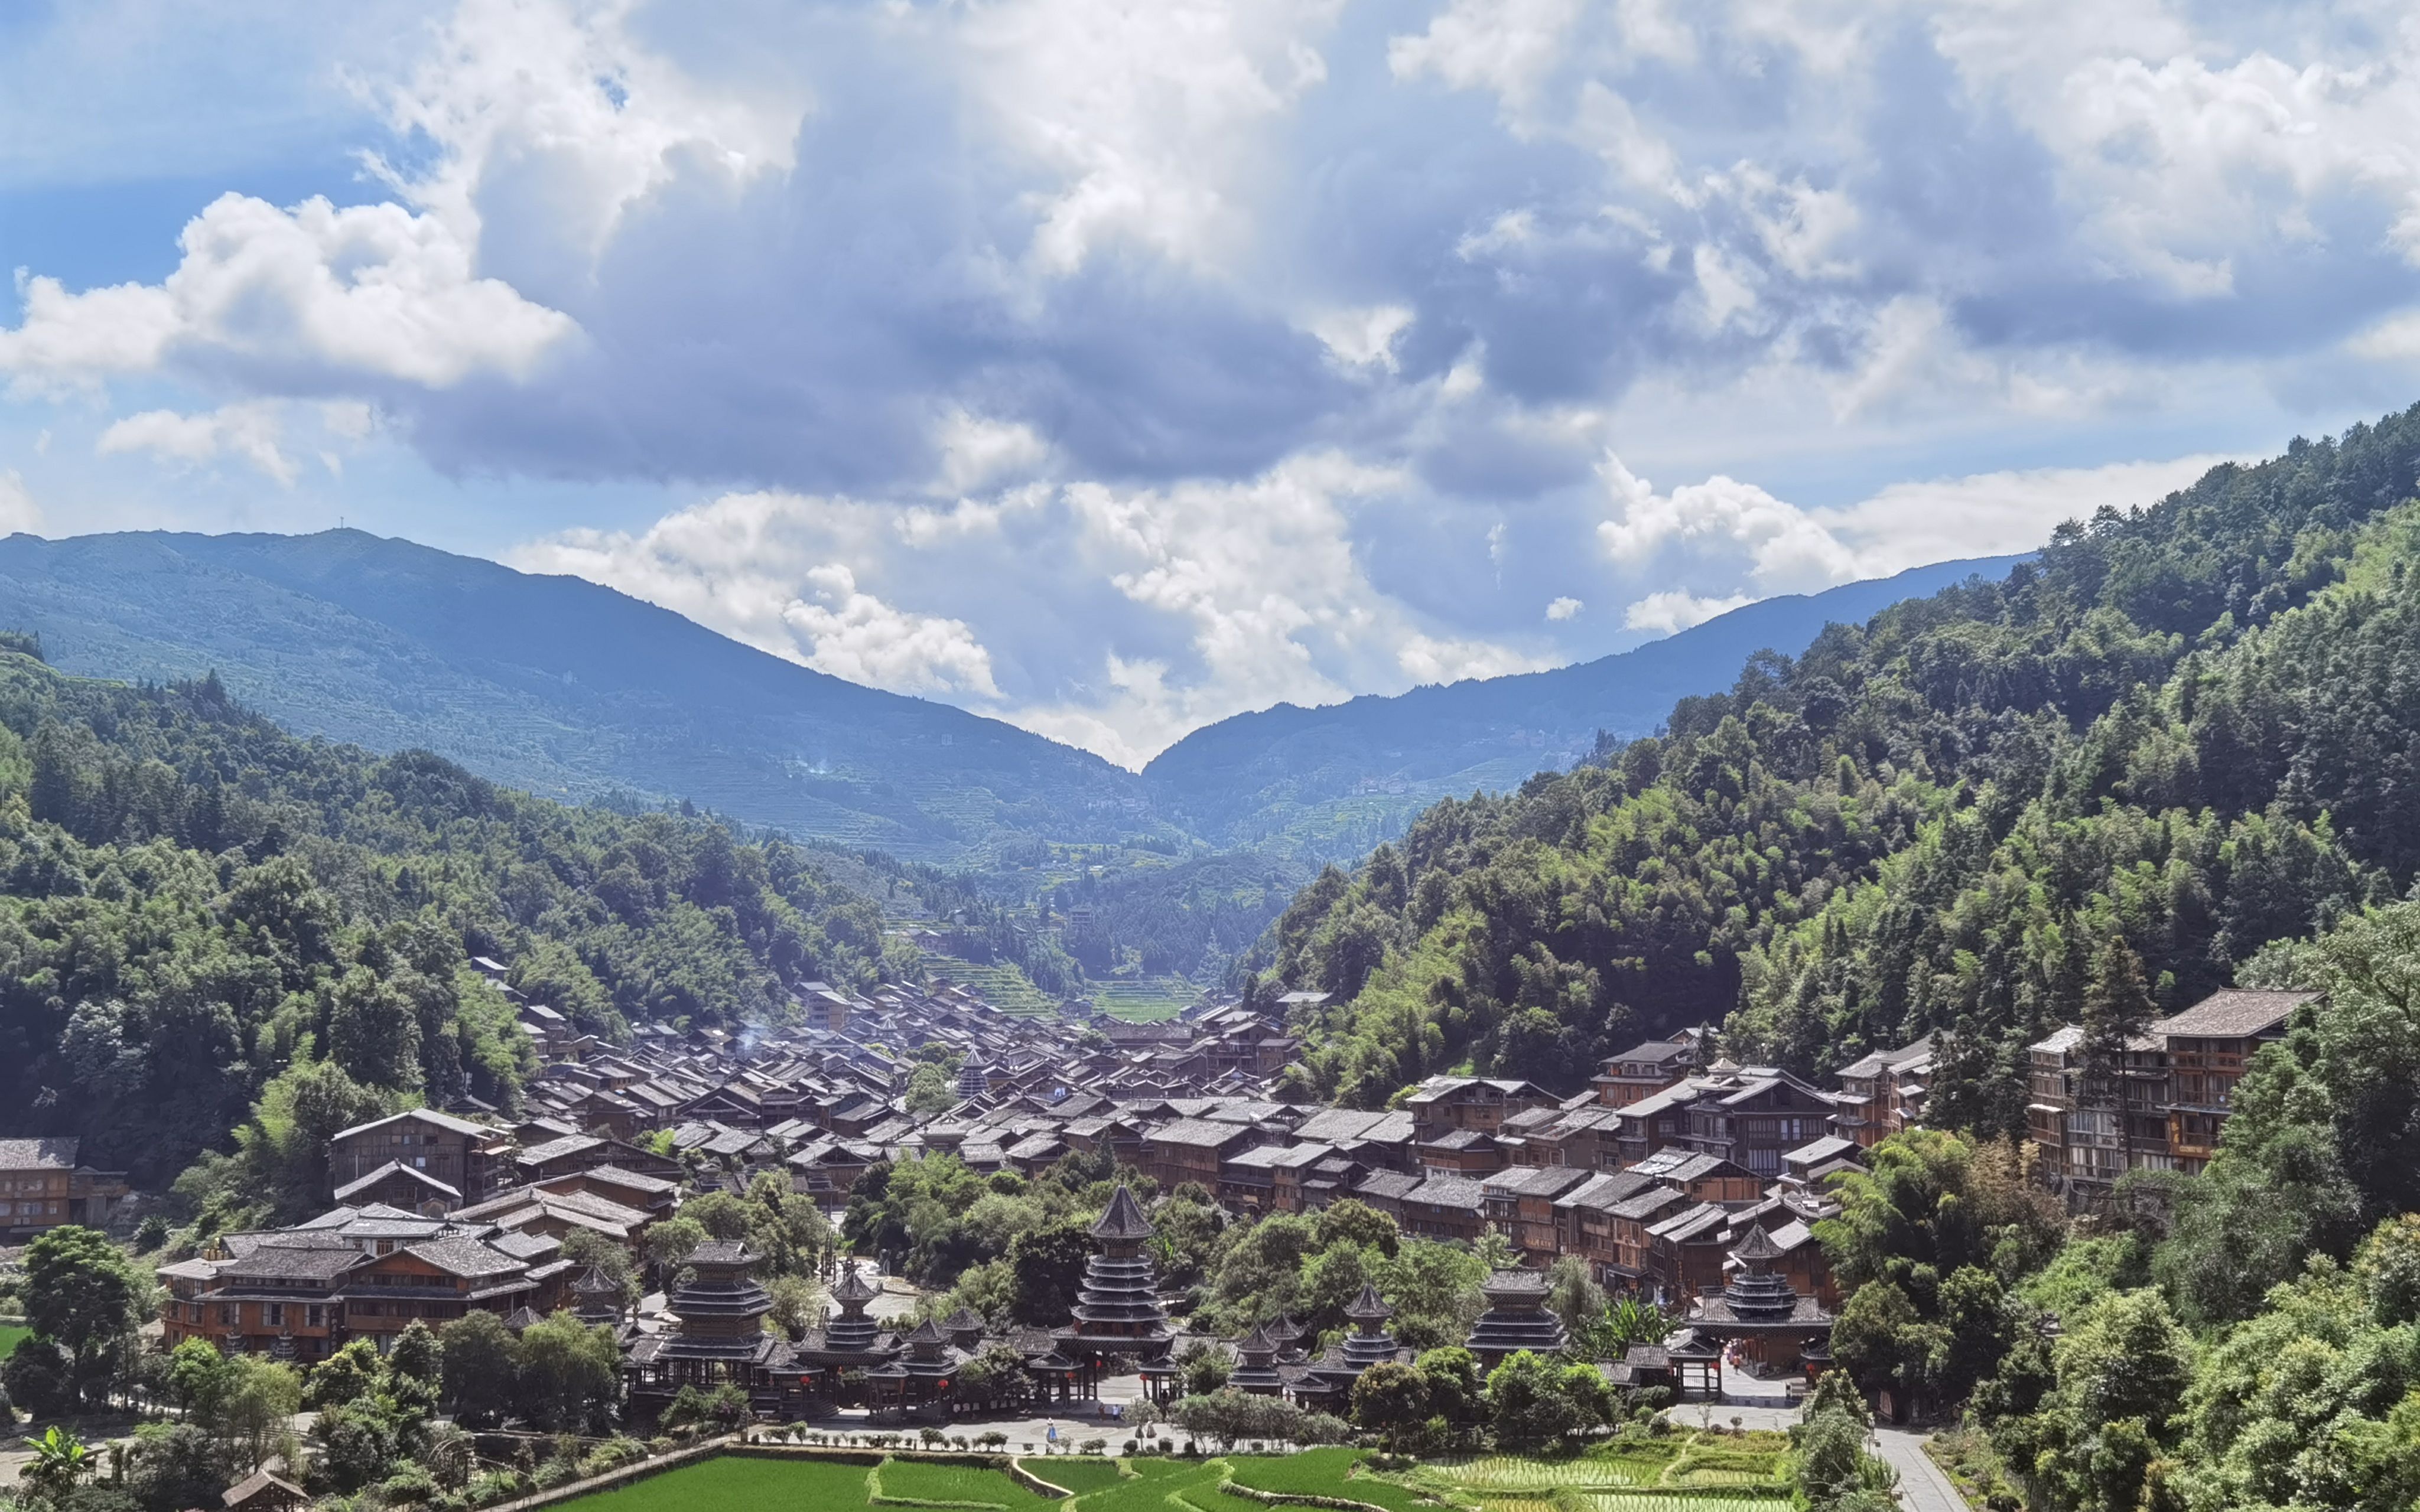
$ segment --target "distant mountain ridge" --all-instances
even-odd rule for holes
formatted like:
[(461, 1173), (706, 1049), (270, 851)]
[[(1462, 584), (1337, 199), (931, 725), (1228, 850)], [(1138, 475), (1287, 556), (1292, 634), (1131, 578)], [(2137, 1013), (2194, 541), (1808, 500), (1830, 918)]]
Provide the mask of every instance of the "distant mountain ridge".
[(1432, 687), (1314, 708), (1288, 704), (1223, 720), (1189, 733), (1148, 764), (1143, 774), (1159, 812), (1217, 844), (1279, 842), (1325, 856), (1358, 855), (1440, 797), (1512, 789), (1539, 770), (1565, 768), (1592, 749), (1598, 731), (1629, 739), (1653, 732), (1679, 699), (1730, 687), (1746, 657), (1764, 648), (1796, 656), (1831, 622), (1861, 623), (1896, 602), (1927, 595), (1973, 576), (1999, 579), (2025, 555), (1935, 563), (1814, 594), (1764, 599), (1630, 651), (1545, 671)]
[(1730, 687), (1746, 656), (1765, 646), (1795, 654), (1830, 620), (1854, 621), (1978, 572), (1998, 577), (2017, 558), (1949, 563), (1810, 596), (1770, 599), (1630, 652), (1552, 671), (1239, 716), (1193, 733), (1137, 774), (1000, 720), (845, 682), (743, 645), (665, 609), (577, 578), (539, 576), (356, 530), (306, 535), (137, 533), (0, 540), (0, 625), (39, 630), (52, 664), (79, 675), (170, 682), (215, 670), (234, 696), (292, 730), (386, 751), (423, 746), (495, 779), (563, 800), (685, 798), (752, 824), (943, 864), (989, 865), (1037, 841), (1260, 848), (1310, 860), (1357, 856), (1440, 795), (1506, 788), (1587, 754), (1600, 728), (1626, 737), (1653, 730), (1680, 697)]
[(646, 800), (684, 797), (751, 822), (920, 858), (965, 860), (1004, 833), (1109, 841), (1153, 827), (1139, 779), (1096, 756), (957, 708), (861, 687), (750, 648), (669, 611), (579, 579), (538, 576), (355, 530), (306, 535), (141, 533), (0, 540), (0, 618), (39, 630), (51, 663), (77, 674), (166, 681), (216, 670), (234, 696), (294, 731), (390, 750), (423, 745), (494, 779), (572, 802), (626, 792)]

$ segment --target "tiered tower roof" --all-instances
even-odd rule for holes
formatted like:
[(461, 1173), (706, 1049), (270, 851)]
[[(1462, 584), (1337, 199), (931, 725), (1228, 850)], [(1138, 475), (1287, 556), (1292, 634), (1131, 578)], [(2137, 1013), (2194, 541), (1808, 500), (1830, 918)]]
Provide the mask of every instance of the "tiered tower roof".
[(1282, 1382), (1274, 1363), (1280, 1345), (1270, 1336), (1265, 1327), (1257, 1327), (1235, 1346), (1239, 1361), (1231, 1371), (1228, 1383), (1232, 1388), (1258, 1395), (1275, 1396), (1282, 1392)]
[(841, 1311), (828, 1320), (825, 1330), (826, 1351), (840, 1354), (875, 1354), (881, 1324), (866, 1315), (866, 1306), (880, 1293), (865, 1281), (861, 1271), (851, 1263), (831, 1291), (832, 1298)]
[(1394, 1359), (1399, 1347), (1384, 1325), (1391, 1317), (1391, 1309), (1383, 1302), (1373, 1285), (1366, 1283), (1360, 1294), (1345, 1310), (1345, 1316), (1355, 1326), (1342, 1344), (1343, 1363), (1350, 1366), (1356, 1378), (1371, 1365)]
[(1061, 1350), (1073, 1358), (1094, 1361), (1106, 1355), (1131, 1355), (1150, 1362), (1165, 1357), (1174, 1335), (1156, 1295), (1155, 1268), (1141, 1248), (1156, 1231), (1128, 1189), (1122, 1184), (1092, 1231), (1100, 1247), (1088, 1263), (1069, 1326), (1054, 1332)]
[(659, 1354), (677, 1358), (753, 1359), (764, 1353), (771, 1342), (764, 1333), (763, 1322), (771, 1308), (771, 1299), (752, 1273), (758, 1257), (740, 1242), (711, 1242), (699, 1245), (683, 1261), (690, 1279), (675, 1288), (667, 1305), (678, 1323), (675, 1332), (662, 1344)]
[(1490, 1367), (1521, 1350), (1543, 1354), (1562, 1349), (1569, 1338), (1560, 1319), (1545, 1308), (1549, 1284), (1544, 1273), (1523, 1270), (1493, 1272), (1482, 1288), (1489, 1307), (1476, 1324), (1466, 1345), (1482, 1365)]

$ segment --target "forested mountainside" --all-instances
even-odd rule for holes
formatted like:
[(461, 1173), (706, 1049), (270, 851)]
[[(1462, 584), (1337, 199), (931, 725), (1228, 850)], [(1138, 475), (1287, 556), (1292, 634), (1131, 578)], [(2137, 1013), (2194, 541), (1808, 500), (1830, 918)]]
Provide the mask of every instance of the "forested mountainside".
[(2302, 935), (2412, 886), (2420, 857), (2420, 408), (2252, 467), (2223, 466), (2163, 502), (2061, 528), (2035, 563), (1826, 631), (1799, 657), (1752, 656), (1730, 692), (1680, 702), (1665, 733), (1508, 797), (1439, 803), (1348, 876), (1331, 868), (1297, 897), (1259, 949), (1280, 980), (1341, 995), (1311, 1030), (1308, 1079), (1359, 1104), (1462, 1061), (1565, 1088), (1621, 1041), (1698, 1021), (1727, 1022), (1730, 1052), (1820, 1072), (1930, 1028), (1955, 1028), (1960, 1062), (1941, 1075), (1936, 1107), (1953, 1122), (2009, 1131), (2022, 1120), (2022, 1046), (2060, 1022), (2121, 1024), (2207, 993), (2271, 940)]
[[(538, 576), (352, 530), (304, 536), (140, 533), (0, 540), (0, 625), (39, 632), (53, 665), (80, 675), (169, 683), (216, 672), (235, 697), (293, 731), (386, 751), (428, 748), (490, 778), (566, 801), (683, 799), (800, 839), (879, 850), (906, 859), (1012, 873), (1054, 846), (1116, 847), (1110, 869), (1211, 846), (1253, 848), (1281, 858), (1358, 856), (1439, 795), (1502, 790), (1590, 750), (1599, 730), (1645, 733), (1678, 696), (1725, 687), (1742, 656), (1762, 645), (1801, 648), (1828, 619), (1860, 619), (1886, 603), (2006, 563), (1946, 563), (1876, 582), (1752, 606), (1635, 652), (1550, 672), (1243, 717), (1197, 732), (1140, 776), (995, 719), (849, 684), (752, 649), (670, 612), (581, 579)], [(1231, 926), (1186, 918), (1171, 949)]]
[(84, 1160), (156, 1182), (225, 1137), (259, 1103), (249, 1138), (265, 1151), (294, 1133), (412, 1096), (439, 1103), (464, 1091), (497, 1100), (530, 1065), (509, 1002), (467, 965), (479, 953), (511, 962), (513, 984), (592, 1031), (617, 1036), (628, 1021), (776, 1016), (794, 984), (818, 979), (869, 986), (884, 968), (880, 913), (873, 903), (827, 881), (809, 852), (786, 842), (744, 843), (706, 819), (571, 809), (502, 788), (423, 751), (385, 757), (291, 736), (234, 702), (216, 680), (137, 687), (69, 678), (39, 663), (20, 637), (0, 652), (0, 1106), (15, 1109), (10, 1133), (84, 1135)]
[(1435, 686), (1310, 709), (1289, 704), (1231, 717), (1191, 733), (1151, 762), (1142, 773), (1159, 812), (1216, 844), (1252, 846), (1307, 859), (1358, 858), (1437, 799), (1512, 790), (1537, 771), (1566, 768), (1593, 752), (1602, 734), (1623, 740), (1653, 732), (1678, 698), (1727, 688), (1745, 657), (1764, 647), (1795, 652), (1835, 621), (1861, 622), (1895, 601), (1927, 594), (1974, 575), (1997, 579), (2023, 557), (2005, 557), (1937, 563), (1808, 595), (1782, 595), (1747, 606), (1636, 649), (1546, 671)]
[(25, 534), (0, 539), (0, 593), (8, 626), (38, 631), (54, 666), (78, 674), (163, 683), (218, 673), (234, 696), (291, 730), (384, 750), (432, 749), (491, 779), (574, 803), (628, 793), (646, 806), (679, 798), (793, 835), (950, 863), (974, 860), (1022, 837), (1109, 842), (1157, 830), (1140, 779), (1094, 755), (953, 707), (861, 687), (744, 646), (672, 612), (578, 579), (537, 576), (353, 530), (302, 536), (129, 533), (43, 540)]

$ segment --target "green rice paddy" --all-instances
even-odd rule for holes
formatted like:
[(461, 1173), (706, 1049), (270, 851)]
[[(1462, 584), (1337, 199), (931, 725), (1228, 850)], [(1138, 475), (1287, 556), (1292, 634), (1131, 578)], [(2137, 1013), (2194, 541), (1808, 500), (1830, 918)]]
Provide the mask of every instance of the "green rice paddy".
[(1032, 1457), (1017, 1459), (1019, 1467), (1044, 1482), (1064, 1488), (1078, 1495), (1106, 1489), (1131, 1476), (1117, 1461), (1092, 1457)]
[(1239, 1455), (1206, 1458), (1049, 1457), (1017, 1461), (1030, 1474), (1073, 1493), (1056, 1507), (999, 1468), (893, 1456), (876, 1465), (793, 1455), (772, 1458), (732, 1454), (571, 1501), (562, 1512), (834, 1512), (898, 1506), (995, 1512), (1271, 1512), (1260, 1496), (1341, 1499), (1401, 1512), (1787, 1512), (1786, 1440), (1780, 1435), (1676, 1434), (1667, 1439), (1621, 1441), (1565, 1459), (1497, 1456), (1426, 1463), (1403, 1476), (1374, 1473), (1361, 1449), (1326, 1448), (1281, 1456)]

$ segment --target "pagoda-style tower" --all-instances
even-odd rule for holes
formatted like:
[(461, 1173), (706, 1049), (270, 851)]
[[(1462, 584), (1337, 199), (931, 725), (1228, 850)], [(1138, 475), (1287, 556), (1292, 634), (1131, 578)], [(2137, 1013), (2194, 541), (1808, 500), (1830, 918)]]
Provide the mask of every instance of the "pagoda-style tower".
[(624, 1295), (621, 1287), (595, 1266), (591, 1266), (571, 1284), (575, 1316), (582, 1324), (609, 1326), (618, 1330), (623, 1320)]
[(1280, 1346), (1269, 1335), (1265, 1327), (1256, 1328), (1235, 1346), (1238, 1361), (1230, 1373), (1228, 1383), (1229, 1387), (1255, 1395), (1278, 1396), (1282, 1391), (1282, 1382), (1274, 1364)]
[(1391, 1317), (1391, 1309), (1382, 1301), (1373, 1284), (1366, 1283), (1359, 1295), (1343, 1312), (1354, 1327), (1341, 1346), (1343, 1363), (1351, 1367), (1355, 1378), (1373, 1364), (1395, 1360), (1400, 1347), (1385, 1326)]
[(1304, 1329), (1290, 1318), (1283, 1317), (1264, 1326), (1264, 1331), (1276, 1348), (1277, 1357), (1280, 1362), (1297, 1362), (1304, 1356), (1301, 1342), (1306, 1335)]
[[(849, 1383), (852, 1372), (861, 1373), (869, 1398), (903, 1381), (905, 1373), (892, 1368), (904, 1353), (901, 1341), (884, 1332), (882, 1322), (867, 1316), (866, 1306), (879, 1295), (854, 1263), (845, 1263), (830, 1296), (839, 1308), (822, 1325), (787, 1348), (780, 1377), (782, 1384), (803, 1401), (852, 1402), (858, 1392)], [(890, 1402), (895, 1403), (899, 1394), (891, 1390)]]
[(1406, 1360), (1410, 1356), (1384, 1328), (1392, 1314), (1373, 1285), (1366, 1283), (1360, 1293), (1343, 1313), (1354, 1327), (1339, 1347), (1331, 1348), (1311, 1363), (1307, 1373), (1295, 1388), (1295, 1394), (1305, 1406), (1314, 1406), (1342, 1414), (1349, 1411), (1352, 1392), (1361, 1374), (1375, 1364)]
[(865, 1280), (859, 1267), (850, 1263), (830, 1295), (841, 1311), (827, 1320), (823, 1342), (826, 1352), (837, 1355), (858, 1353), (871, 1356), (876, 1352), (876, 1339), (881, 1331), (879, 1322), (866, 1316), (866, 1306), (880, 1294)]
[(1567, 1342), (1567, 1334), (1560, 1320), (1545, 1308), (1550, 1283), (1544, 1273), (1528, 1269), (1492, 1272), (1482, 1288), (1489, 1308), (1477, 1322), (1466, 1345), (1484, 1369), (1490, 1369), (1521, 1350), (1541, 1354), (1561, 1350)]
[(1707, 1356), (1719, 1361), (1721, 1346), (1737, 1341), (1747, 1358), (1766, 1366), (1819, 1368), (1831, 1363), (1828, 1347), (1835, 1318), (1812, 1296), (1798, 1292), (1789, 1279), (1772, 1270), (1785, 1256), (1761, 1225), (1750, 1228), (1729, 1256), (1734, 1269), (1724, 1289), (1696, 1298), (1687, 1321), (1693, 1350), (1674, 1354), (1676, 1363), (1702, 1364), (1699, 1380), (1683, 1380), (1683, 1387), (1719, 1392), (1719, 1379)]
[(710, 1242), (698, 1246), (683, 1262), (691, 1278), (675, 1289), (667, 1305), (676, 1323), (674, 1331), (658, 1338), (644, 1364), (655, 1367), (647, 1383), (670, 1390), (684, 1384), (710, 1387), (728, 1382), (752, 1392), (770, 1383), (757, 1379), (782, 1350), (780, 1343), (763, 1331), (772, 1300), (752, 1274), (758, 1257), (740, 1242)]
[(1078, 1364), (1095, 1388), (1106, 1358), (1129, 1357), (1142, 1362), (1147, 1383), (1171, 1373), (1167, 1359), (1174, 1335), (1156, 1295), (1155, 1267), (1142, 1249), (1156, 1232), (1127, 1188), (1121, 1183), (1104, 1213), (1090, 1230), (1099, 1248), (1087, 1265), (1070, 1325), (1053, 1332), (1058, 1351)]
[(952, 1346), (971, 1356), (980, 1351), (986, 1326), (984, 1319), (970, 1308), (962, 1306), (940, 1323), (940, 1328), (948, 1335)]

